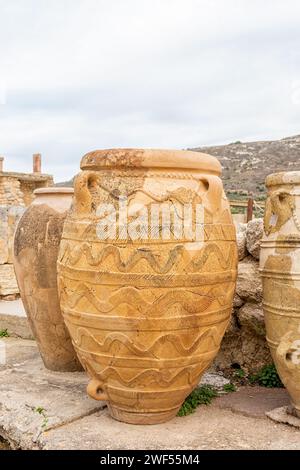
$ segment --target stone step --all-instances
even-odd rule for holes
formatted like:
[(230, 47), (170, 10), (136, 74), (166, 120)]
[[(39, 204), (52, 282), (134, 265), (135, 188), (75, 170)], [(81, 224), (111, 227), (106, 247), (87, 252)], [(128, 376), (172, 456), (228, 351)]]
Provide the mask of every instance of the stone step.
[(239, 450), (299, 450), (300, 432), (297, 428), (274, 422), (264, 415), (275, 406), (285, 406), (288, 402), (288, 396), (284, 389), (270, 389), (259, 387), (241, 387), (238, 391), (216, 399), (208, 406), (202, 405), (192, 414), (184, 417), (177, 417), (166, 423), (150, 426), (121, 423), (111, 418), (104, 402), (94, 401), (86, 395), (86, 387), (88, 378), (84, 372), (65, 373), (48, 371), (44, 367), (35, 342), (18, 338), (5, 338), (0, 341), (2, 348), (2, 366), (0, 362), (0, 437), (9, 442), (12, 449), (91, 450), (158, 449), (208, 450), (232, 449)]
[(23, 304), (21, 298), (13, 301), (8, 301), (0, 300), (0, 332), (7, 329), (9, 336), (20, 337), (26, 339), (32, 339), (33, 335), (25, 312)]

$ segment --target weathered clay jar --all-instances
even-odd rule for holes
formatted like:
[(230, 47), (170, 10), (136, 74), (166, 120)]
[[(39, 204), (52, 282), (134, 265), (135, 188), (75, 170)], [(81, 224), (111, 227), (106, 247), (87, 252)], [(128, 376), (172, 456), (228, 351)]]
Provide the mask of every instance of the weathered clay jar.
[(267, 335), (267, 339), (273, 359), (280, 377), (291, 397), (293, 412), (300, 417), (300, 172), (284, 172), (270, 175), (265, 179), (268, 190), (264, 221), (264, 236), (261, 246), (260, 265), (263, 283), (263, 303)]
[[(229, 206), (219, 176), (221, 168), (215, 157), (195, 152), (127, 149), (93, 151), (82, 158), (81, 166), (82, 172), (76, 177), (74, 205), (65, 222), (58, 264), (59, 284), (62, 311), (79, 357), (91, 379), (87, 390), (89, 395), (97, 400), (107, 400), (111, 415), (116, 419), (131, 423), (153, 424), (166, 421), (176, 415), (183, 401), (198, 383), (199, 379), (216, 355), (230, 318), (236, 277), (237, 261), (236, 237)], [(197, 224), (198, 235), (178, 233), (173, 226), (169, 230), (165, 219), (155, 219), (155, 211), (159, 203), (179, 214), (184, 207), (198, 213)], [(145, 222), (145, 209), (147, 217), (153, 209), (154, 214), (151, 227)], [(103, 222), (106, 217), (113, 217), (104, 230)], [(114, 209), (116, 213), (117, 231), (114, 222)], [(195, 229), (194, 218), (189, 227)]]
[(65, 218), (72, 202), (73, 188), (43, 188), (34, 191), (35, 199), (20, 220), (15, 233), (14, 242), (14, 266), (22, 300), (26, 311), (29, 322), (38, 345), (44, 364), (48, 369), (58, 371), (71, 371), (80, 370), (81, 366), (78, 360), (69, 335), (64, 323), (60, 308), (57, 289), (57, 275), (56, 266), (60, 241)]

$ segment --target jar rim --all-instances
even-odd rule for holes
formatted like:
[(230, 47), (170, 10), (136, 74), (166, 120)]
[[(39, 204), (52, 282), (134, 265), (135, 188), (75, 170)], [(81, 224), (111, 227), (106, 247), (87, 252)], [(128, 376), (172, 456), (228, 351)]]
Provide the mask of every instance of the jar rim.
[(291, 171), (289, 172), (280, 172), (271, 174), (266, 177), (265, 183), (267, 187), (282, 185), (300, 184), (300, 171)]
[(131, 168), (143, 170), (146, 169), (166, 169), (178, 171), (191, 170), (202, 171), (206, 173), (214, 174), (220, 176), (222, 167), (220, 163), (216, 157), (204, 153), (187, 150), (141, 149), (137, 148), (117, 148), (109, 149), (97, 150), (90, 152), (83, 156), (80, 166), (82, 170), (96, 170), (102, 168)]
[(34, 190), (33, 194), (36, 195), (58, 194), (74, 194), (74, 189), (70, 187), (44, 187), (42, 188), (38, 188)]

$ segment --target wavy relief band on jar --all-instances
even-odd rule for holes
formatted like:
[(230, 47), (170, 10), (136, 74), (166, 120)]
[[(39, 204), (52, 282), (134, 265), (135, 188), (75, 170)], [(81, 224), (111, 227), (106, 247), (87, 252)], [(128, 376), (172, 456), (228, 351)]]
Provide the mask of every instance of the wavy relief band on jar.
[(300, 355), (299, 351), (300, 339), (300, 204), (300, 172), (288, 172), (271, 175), (266, 179), (266, 185), (268, 189), (268, 196), (265, 213), (265, 232), (261, 245), (260, 268), (262, 274), (263, 290), (263, 305), (266, 325), (267, 339), (272, 355), (275, 364), (282, 381), (289, 393), (295, 413), (300, 416)]
[(14, 243), (14, 266), (21, 296), (32, 331), (36, 340), (43, 361), (46, 368), (57, 371), (70, 371), (83, 370), (78, 360), (68, 332), (64, 323), (60, 308), (57, 287), (57, 273), (56, 266), (60, 241), (62, 233), (64, 220), (72, 202), (73, 188), (55, 188), (51, 187), (38, 189), (34, 191), (35, 198), (20, 220), (15, 232)]
[[(84, 157), (81, 164), (82, 172), (76, 177), (74, 206), (65, 223), (58, 264), (62, 311), (79, 357), (91, 379), (87, 391), (94, 399), (106, 399), (112, 416), (122, 421), (152, 424), (165, 421), (175, 416), (185, 398), (197, 384), (202, 374), (216, 355), (230, 318), (236, 278), (237, 258), (236, 237), (228, 203), (219, 177), (220, 167), (213, 157), (192, 152), (119, 149), (95, 152)], [(161, 204), (173, 211), (171, 229), (162, 218), (151, 219), (152, 210)], [(190, 226), (177, 231), (174, 221), (185, 215), (184, 208), (191, 215), (200, 213), (200, 223), (192, 217)], [(105, 239), (100, 237), (99, 224), (107, 216), (112, 217)], [(123, 218), (122, 209), (126, 201), (127, 220)], [(103, 203), (108, 212), (101, 212)], [(113, 230), (115, 212), (117, 223)], [(150, 215), (141, 219), (138, 214)]]

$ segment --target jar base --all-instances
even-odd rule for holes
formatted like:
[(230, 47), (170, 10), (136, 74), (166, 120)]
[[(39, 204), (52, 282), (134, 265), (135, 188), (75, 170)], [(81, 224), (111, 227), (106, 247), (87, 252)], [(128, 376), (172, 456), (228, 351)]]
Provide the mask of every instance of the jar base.
[(108, 404), (108, 407), (111, 417), (116, 420), (130, 424), (141, 425), (151, 425), (160, 424), (168, 421), (174, 418), (177, 414), (180, 408), (173, 409), (161, 412), (145, 413), (131, 412), (117, 408)]
[(300, 418), (300, 410), (297, 406), (296, 408), (295, 405), (291, 404), (287, 409), (287, 413), (295, 417)]

